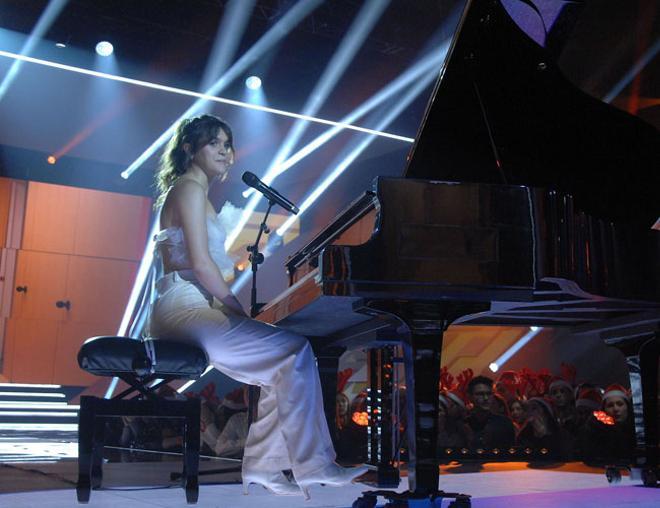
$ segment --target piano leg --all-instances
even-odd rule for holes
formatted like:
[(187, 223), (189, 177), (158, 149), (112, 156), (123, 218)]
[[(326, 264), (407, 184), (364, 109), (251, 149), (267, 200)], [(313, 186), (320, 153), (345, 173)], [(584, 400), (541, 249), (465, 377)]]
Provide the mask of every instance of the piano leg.
[(422, 333), (411, 330), (410, 344), (404, 346), (404, 358), (406, 369), (406, 383), (408, 395), (414, 394), (414, 397), (406, 397), (407, 411), (408, 471), (409, 490), (415, 494), (428, 495), (438, 491), (439, 463), (436, 455), (437, 443), (440, 359), (443, 331), (439, 329), (431, 333)]
[(403, 351), (406, 383), (406, 433), (408, 449), (408, 473), (409, 491), (403, 493), (381, 490), (364, 492), (362, 497), (354, 501), (353, 508), (374, 507), (379, 496), (392, 501), (392, 506), (439, 506), (443, 499), (453, 499), (449, 506), (453, 508), (469, 508), (471, 504), (470, 495), (439, 491), (439, 460), (437, 456), (438, 408), (440, 363), (443, 335), (449, 323), (459, 316), (483, 310), (482, 304), (446, 304), (415, 302), (384, 302), (372, 301), (367, 305), (370, 309), (396, 317), (407, 329), (408, 333), (397, 330)]
[[(343, 347), (319, 347), (318, 351), (315, 351), (321, 384), (324, 407), (324, 411), (327, 421), (330, 434), (335, 448), (337, 448), (337, 441), (338, 437), (336, 419), (337, 381), (339, 359), (346, 349)], [(317, 345), (318, 341), (310, 340), (312, 346)]]
[(626, 355), (630, 378), (635, 422), (636, 444), (631, 474), (635, 478), (641, 479), (645, 486), (655, 486), (658, 480), (660, 463), (659, 458), (660, 435), (659, 402), (658, 398), (660, 379), (659, 374), (660, 352), (660, 337), (656, 332), (655, 336), (643, 342), (636, 353)]

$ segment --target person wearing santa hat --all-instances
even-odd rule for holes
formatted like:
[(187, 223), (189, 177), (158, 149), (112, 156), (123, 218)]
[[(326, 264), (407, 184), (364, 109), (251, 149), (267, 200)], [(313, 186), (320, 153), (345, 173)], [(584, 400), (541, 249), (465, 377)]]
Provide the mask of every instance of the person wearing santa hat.
[(585, 458), (594, 460), (619, 461), (626, 461), (630, 459), (635, 445), (634, 422), (630, 393), (627, 389), (619, 384), (612, 384), (605, 390), (602, 400), (602, 411), (594, 411), (586, 424), (582, 447)]
[(602, 390), (598, 387), (590, 383), (582, 383), (575, 388), (575, 398), (576, 414), (577, 418), (576, 423), (578, 429), (583, 429), (586, 423), (591, 416), (593, 412), (599, 410), (602, 404)]
[(574, 389), (571, 383), (562, 377), (554, 377), (550, 383), (548, 389), (548, 394), (553, 406), (555, 420), (558, 426), (558, 433), (561, 437), (563, 450), (566, 452), (563, 458), (567, 459), (573, 455), (573, 451), (576, 447), (579, 440), (580, 429), (576, 410)]
[(533, 397), (527, 401), (527, 411), (528, 417), (526, 422), (518, 434), (517, 440), (517, 444), (524, 448), (530, 448), (535, 454), (544, 453), (546, 457), (560, 458), (563, 459), (570, 455), (572, 448), (572, 444), (564, 439), (557, 424), (552, 403), (552, 399), (548, 399), (541, 397)]
[(625, 424), (631, 415), (631, 404), (629, 392), (623, 387), (617, 384), (613, 384), (607, 388), (603, 396), (603, 409), (609, 416), (613, 418), (616, 424)]
[(465, 421), (466, 413), (465, 403), (455, 393), (447, 392), (439, 395), (438, 416), (438, 437), (437, 442), (438, 456), (442, 456), (443, 452), (448, 448), (463, 448), (468, 446), (468, 435), (469, 429)]
[(234, 458), (240, 458), (243, 452), (248, 431), (247, 406), (247, 397), (248, 386), (244, 385), (226, 394), (214, 412), (207, 402), (202, 403), (201, 418), (202, 441), (219, 457)]
[(576, 419), (574, 391), (570, 383), (562, 378), (556, 376), (551, 382), (549, 386), (548, 392), (553, 404), (556, 420), (560, 427), (572, 429)]
[(515, 398), (510, 400), (508, 404), (509, 414), (517, 433), (520, 431), (527, 419), (527, 412), (523, 401), (519, 399)]

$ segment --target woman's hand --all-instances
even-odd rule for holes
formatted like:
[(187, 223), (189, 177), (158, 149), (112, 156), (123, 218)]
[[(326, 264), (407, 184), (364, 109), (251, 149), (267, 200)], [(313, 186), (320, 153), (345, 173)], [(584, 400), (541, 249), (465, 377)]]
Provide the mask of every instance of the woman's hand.
[(230, 293), (219, 301), (222, 303), (222, 304), (234, 313), (243, 317), (248, 317), (242, 306), (236, 297), (233, 293)]

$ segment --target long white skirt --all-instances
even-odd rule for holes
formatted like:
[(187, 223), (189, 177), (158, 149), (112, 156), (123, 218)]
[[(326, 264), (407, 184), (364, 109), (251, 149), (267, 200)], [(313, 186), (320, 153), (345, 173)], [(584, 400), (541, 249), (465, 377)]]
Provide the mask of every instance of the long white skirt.
[(243, 469), (270, 472), (291, 469), (297, 478), (303, 478), (335, 461), (335, 454), (324, 414), (320, 382), (314, 355), (307, 339), (271, 325), (230, 313), (216, 301), (196, 282), (183, 279), (178, 272), (172, 272), (159, 280), (157, 287), (160, 295), (152, 309), (150, 331), (155, 337), (192, 341), (206, 349), (211, 364), (220, 371), (241, 382), (261, 387), (256, 420), (251, 424), (245, 446)]

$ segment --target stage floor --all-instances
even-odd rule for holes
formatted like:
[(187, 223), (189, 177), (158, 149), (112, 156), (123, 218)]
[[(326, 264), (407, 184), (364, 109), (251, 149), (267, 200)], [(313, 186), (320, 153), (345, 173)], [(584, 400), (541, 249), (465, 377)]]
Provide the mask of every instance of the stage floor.
[[(535, 469), (526, 464), (507, 463), (486, 465), (477, 472), (466, 466), (443, 467), (439, 482), (444, 491), (471, 494), (474, 508), (554, 508), (558, 507), (567, 508), (657, 508), (660, 504), (660, 489), (643, 488), (624, 475), (620, 484), (609, 485), (602, 470), (576, 465), (567, 465), (550, 469)], [(104, 465), (104, 484), (108, 490), (92, 491), (89, 506), (115, 508), (119, 506), (143, 508), (187, 506), (183, 490), (178, 487), (166, 487), (170, 472), (179, 470), (180, 463), (174, 462), (111, 463)], [(0, 471), (0, 486), (5, 493), (0, 494), (0, 506), (15, 508), (69, 508), (76, 505), (75, 483), (76, 460), (47, 464), (30, 463), (20, 464), (2, 464)], [(301, 497), (280, 497), (271, 495), (261, 487), (253, 485), (248, 496), (243, 496), (237, 473), (201, 477), (198, 507), (241, 508), (255, 507), (272, 508), (350, 508), (354, 500), (371, 487), (361, 484), (355, 484), (344, 488), (312, 487), (312, 500), (306, 501)], [(217, 463), (202, 463), (202, 469), (217, 467)], [(407, 479), (403, 477), (399, 491), (407, 489)], [(208, 482), (227, 481), (234, 483), (219, 485)], [(442, 507), (448, 506), (450, 500), (444, 500)], [(151, 486), (137, 490), (141, 484)], [(381, 498), (378, 506), (385, 504)]]

